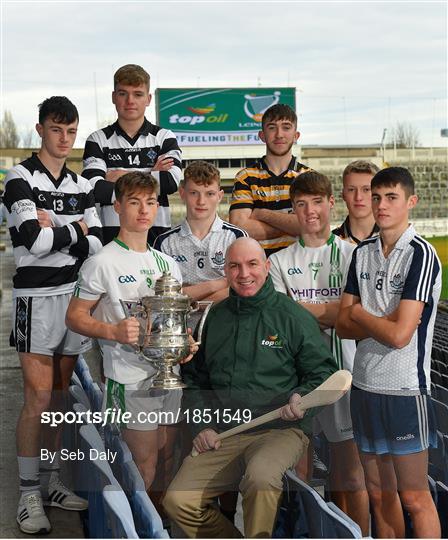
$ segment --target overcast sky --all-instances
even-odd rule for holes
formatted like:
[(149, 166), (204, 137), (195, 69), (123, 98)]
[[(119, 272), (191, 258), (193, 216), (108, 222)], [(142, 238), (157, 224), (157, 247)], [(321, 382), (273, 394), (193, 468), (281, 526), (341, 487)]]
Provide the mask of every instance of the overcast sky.
[[(169, 2), (100, 2), (80, 1), (26, 2), (2, 0), (2, 107), (11, 111), (21, 132), (29, 130), (37, 120), (37, 104), (50, 95), (66, 95), (77, 105), (80, 113), (80, 126), (76, 146), (81, 146), (90, 132), (114, 120), (114, 109), (110, 100), (113, 72), (125, 63), (140, 63), (151, 75), (152, 92), (157, 87), (295, 86), (302, 144), (379, 144), (384, 127), (390, 130), (397, 121), (411, 122), (418, 130), (423, 145), (446, 146), (448, 139), (440, 138), (440, 128), (447, 128), (447, 2), (230, 2)], [(156, 116), (151, 106), (148, 116), (153, 122)]]

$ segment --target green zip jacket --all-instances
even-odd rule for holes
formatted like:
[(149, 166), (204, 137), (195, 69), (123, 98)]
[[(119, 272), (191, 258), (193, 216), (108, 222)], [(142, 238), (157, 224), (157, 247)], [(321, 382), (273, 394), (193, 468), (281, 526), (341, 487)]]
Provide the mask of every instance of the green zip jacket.
[[(187, 421), (194, 435), (207, 428), (222, 432), (248, 419), (249, 414), (253, 418), (286, 404), (293, 392), (304, 395), (318, 386), (338, 369), (333, 356), (321, 337), (319, 327), (314, 317), (290, 298), (275, 290), (269, 276), (266, 282), (254, 297), (240, 297), (231, 288), (229, 297), (212, 308), (205, 322), (201, 346), (192, 361), (183, 367), (184, 379), (188, 387), (184, 392), (184, 407)], [(290, 422), (279, 420), (263, 425), (258, 429), (298, 427), (306, 433), (311, 433), (311, 413), (301, 420)]]

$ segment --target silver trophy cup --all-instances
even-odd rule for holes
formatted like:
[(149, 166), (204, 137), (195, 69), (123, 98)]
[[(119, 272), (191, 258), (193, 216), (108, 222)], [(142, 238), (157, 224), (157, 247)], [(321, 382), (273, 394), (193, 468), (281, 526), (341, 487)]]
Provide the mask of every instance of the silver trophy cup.
[[(159, 371), (152, 381), (152, 388), (164, 389), (168, 390), (182, 388), (186, 386), (179, 375), (175, 373), (173, 367), (190, 354), (190, 342), (187, 327), (187, 318), (190, 313), (199, 311), (201, 307), (198, 302), (192, 302), (188, 296), (182, 294), (180, 283), (168, 272), (164, 272), (162, 276), (156, 281), (153, 296), (145, 296), (138, 302), (120, 300), (123, 309), (127, 317), (136, 317), (140, 324), (141, 328), (139, 340), (135, 348), (141, 359), (148, 361)], [(201, 318), (199, 322), (198, 341), (200, 341), (200, 335), (204, 321), (212, 302), (207, 302)]]

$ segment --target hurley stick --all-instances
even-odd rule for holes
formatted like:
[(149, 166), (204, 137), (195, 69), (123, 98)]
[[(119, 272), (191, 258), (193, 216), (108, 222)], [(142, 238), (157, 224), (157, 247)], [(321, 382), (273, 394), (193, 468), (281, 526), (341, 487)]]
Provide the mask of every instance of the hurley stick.
[[(301, 401), (299, 405), (300, 410), (304, 411), (310, 408), (332, 404), (339, 400), (349, 389), (351, 385), (352, 377), (351, 373), (346, 370), (339, 370), (333, 374), (319, 386), (309, 393), (301, 397)], [(218, 439), (222, 440), (279, 418), (282, 407), (274, 410), (245, 423), (218, 434)], [(194, 458), (199, 453), (193, 448), (191, 454)]]

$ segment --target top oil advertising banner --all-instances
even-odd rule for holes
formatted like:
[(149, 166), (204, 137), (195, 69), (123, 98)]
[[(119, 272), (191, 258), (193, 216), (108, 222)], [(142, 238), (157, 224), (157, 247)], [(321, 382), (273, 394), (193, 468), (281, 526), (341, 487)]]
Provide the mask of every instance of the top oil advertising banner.
[(278, 103), (287, 104), (295, 110), (295, 87), (256, 88), (198, 88), (194, 89), (178, 88), (161, 88), (156, 90), (156, 104), (157, 124), (174, 132), (180, 146), (223, 145), (252, 144), (262, 144), (257, 132), (261, 129), (261, 119), (264, 112), (271, 106)]

